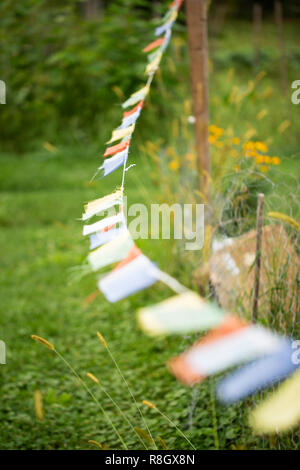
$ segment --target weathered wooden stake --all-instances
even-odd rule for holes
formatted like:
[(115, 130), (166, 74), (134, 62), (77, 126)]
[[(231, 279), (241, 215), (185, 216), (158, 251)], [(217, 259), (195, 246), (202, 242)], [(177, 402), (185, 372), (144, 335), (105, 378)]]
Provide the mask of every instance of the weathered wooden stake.
[(260, 59), (260, 41), (261, 37), (262, 21), (262, 8), (260, 4), (258, 3), (254, 3), (253, 6), (253, 31), (254, 53), (254, 70), (257, 71), (259, 65)]
[(277, 26), (278, 34), (278, 42), (280, 53), (280, 64), (281, 76), (282, 88), (283, 92), (287, 93), (288, 89), (287, 65), (284, 36), (283, 31), (283, 22), (282, 5), (279, 0), (275, 0), (274, 7), (275, 21)]
[(208, 101), (208, 65), (207, 42), (207, 6), (205, 0), (186, 0), (186, 6), (190, 62), (193, 97), (193, 104), (195, 119), (195, 139), (197, 160), (199, 192), (201, 192), (203, 201), (208, 203), (210, 190), (210, 161), (208, 135), (208, 124), (209, 120)]
[(259, 290), (260, 280), (261, 254), (262, 236), (263, 218), (264, 194), (260, 193), (258, 196), (257, 213), (257, 224), (256, 228), (257, 232), (256, 237), (256, 255), (255, 264), (254, 283), (253, 294), (252, 315), (252, 322), (255, 323), (257, 319), (258, 305)]

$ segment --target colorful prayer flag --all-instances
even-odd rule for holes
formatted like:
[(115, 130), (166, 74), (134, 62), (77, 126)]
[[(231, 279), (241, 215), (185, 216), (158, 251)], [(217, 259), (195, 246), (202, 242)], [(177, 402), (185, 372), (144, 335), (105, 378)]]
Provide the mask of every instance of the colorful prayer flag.
[(108, 265), (112, 264), (121, 260), (126, 256), (133, 245), (133, 241), (127, 229), (124, 233), (122, 233), (112, 240), (104, 245), (91, 252), (88, 256), (88, 260), (90, 264), (93, 271), (96, 271)]
[(120, 143), (113, 146), (107, 147), (107, 148), (103, 156), (104, 157), (105, 157), (116, 154), (122, 151), (126, 150), (130, 143), (130, 139), (128, 139), (128, 140), (120, 142)]
[(126, 149), (120, 152), (119, 152), (112, 157), (107, 159), (105, 159), (103, 165), (98, 169), (100, 170), (104, 169), (104, 176), (106, 176), (111, 173), (117, 169), (121, 166), (124, 165), (127, 160), (128, 156), (129, 148), (127, 147)]
[(145, 72), (146, 74), (150, 74), (154, 72), (158, 67), (162, 56), (162, 54), (160, 51), (154, 58), (146, 67), (146, 71)]
[(189, 349), (180, 355), (168, 361), (168, 366), (172, 374), (180, 381), (186, 385), (191, 385), (202, 382), (206, 377), (189, 366), (187, 359), (188, 354), (198, 347), (198, 345), (210, 344), (228, 335), (249, 325), (244, 321), (235, 316), (227, 314), (223, 317), (222, 323), (217, 327), (201, 338)]
[(186, 363), (194, 372), (204, 376), (212, 375), (220, 372), (228, 368), (244, 362), (249, 361), (261, 356), (274, 352), (279, 349), (282, 340), (276, 335), (261, 326), (255, 325), (250, 325), (232, 332), (212, 342), (202, 344), (201, 341), (186, 355)]
[(251, 363), (240, 368), (223, 379), (217, 387), (217, 395), (222, 402), (229, 404), (240, 400), (248, 396), (285, 378), (294, 372), (299, 365), (293, 363), (292, 358), (293, 351), (291, 345), (291, 341), (280, 337), (278, 348), (272, 353)]
[(126, 128), (130, 126), (136, 122), (139, 117), (141, 112), (141, 108), (138, 108), (136, 112), (128, 116), (123, 118), (120, 128), (121, 129)]
[(124, 128), (120, 128), (113, 130), (112, 136), (110, 140), (107, 142), (105, 143), (109, 144), (128, 136), (129, 136), (133, 133), (135, 126), (134, 124), (133, 124), (128, 127)]
[(140, 309), (138, 313), (138, 320), (141, 327), (144, 331), (150, 335), (177, 334), (182, 334), (197, 331), (204, 331), (218, 325), (222, 320), (224, 315), (223, 311), (214, 304), (205, 302), (201, 297), (192, 291), (191, 291), (172, 297), (154, 306)]
[(115, 302), (135, 293), (152, 285), (158, 280), (155, 274), (158, 269), (147, 257), (141, 254), (128, 262), (128, 261), (120, 267), (117, 266), (110, 274), (100, 280), (98, 284), (99, 288), (104, 294), (108, 301)]
[(107, 210), (115, 205), (123, 203), (122, 202), (122, 193), (119, 189), (116, 192), (95, 200), (88, 203), (84, 206), (85, 212), (82, 216), (82, 220), (86, 220), (106, 210)]
[(137, 111), (142, 109), (144, 104), (144, 100), (141, 100), (140, 102), (129, 111), (124, 111), (123, 115), (123, 119), (124, 118), (128, 117), (137, 112)]
[(92, 250), (112, 240), (122, 233), (123, 233), (128, 229), (124, 226), (122, 226), (118, 228), (112, 228), (109, 230), (95, 233), (90, 236), (90, 250)]
[(266, 400), (259, 405), (250, 415), (250, 423), (256, 433), (275, 433), (286, 431), (296, 426), (300, 421), (300, 369), (294, 375), (287, 380)]
[(142, 100), (145, 98), (149, 91), (149, 85), (146, 85), (141, 89), (131, 95), (129, 99), (122, 104), (122, 108), (126, 108), (133, 105)]
[(124, 214), (123, 212), (119, 212), (118, 214), (107, 217), (103, 219), (92, 224), (86, 225), (84, 225), (83, 230), (83, 234), (84, 236), (89, 235), (96, 232), (99, 232), (112, 225), (114, 225), (121, 222), (125, 224), (125, 219)]
[(163, 38), (159, 38), (147, 45), (142, 51), (143, 52), (149, 52), (154, 49), (158, 47), (162, 46), (165, 40), (164, 36)]

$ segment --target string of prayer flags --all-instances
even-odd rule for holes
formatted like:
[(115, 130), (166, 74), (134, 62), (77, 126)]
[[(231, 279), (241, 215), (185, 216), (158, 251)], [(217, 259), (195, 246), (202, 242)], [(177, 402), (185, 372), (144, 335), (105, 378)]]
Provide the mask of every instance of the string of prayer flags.
[(294, 375), (287, 380), (266, 400), (257, 407), (250, 415), (250, 422), (255, 432), (262, 434), (263, 433), (276, 433), (290, 430), (297, 425), (300, 421), (300, 369)]
[(106, 176), (116, 170), (121, 166), (124, 165), (127, 160), (129, 151), (129, 149), (127, 145), (124, 151), (119, 152), (112, 157), (108, 159), (104, 160), (103, 165), (99, 166), (99, 170), (104, 170), (104, 176)]
[(154, 72), (155, 72), (158, 67), (162, 57), (162, 52), (158, 52), (160, 53), (155, 54), (155, 56), (151, 62), (146, 66), (146, 70), (145, 72), (146, 74), (150, 74)]
[(193, 385), (202, 382), (206, 377), (190, 366), (187, 360), (188, 354), (198, 347), (198, 345), (210, 344), (227, 335), (247, 326), (247, 323), (237, 317), (227, 313), (223, 318), (222, 324), (216, 328), (212, 330), (206, 335), (199, 340), (190, 348), (185, 352), (174, 358), (168, 361), (168, 367), (171, 373), (180, 381), (186, 385)]
[(125, 232), (120, 234), (115, 238), (104, 245), (91, 252), (88, 256), (88, 261), (93, 271), (96, 271), (104, 267), (119, 261), (124, 258), (132, 247), (134, 243), (127, 229)]
[(82, 220), (86, 220), (102, 212), (107, 210), (116, 205), (122, 203), (122, 193), (119, 189), (113, 193), (103, 197), (95, 200), (88, 203), (84, 206), (85, 211), (82, 215)]
[(132, 132), (133, 133), (135, 126), (134, 124), (133, 124), (128, 127), (123, 128), (119, 128), (114, 130), (113, 131), (111, 139), (107, 142), (105, 143), (109, 144), (128, 136), (131, 136)]
[(126, 108), (133, 105), (142, 100), (146, 97), (149, 91), (149, 86), (148, 84), (136, 92), (131, 95), (129, 99), (125, 101), (122, 105), (123, 108)]
[(108, 147), (103, 155), (104, 158), (118, 153), (125, 150), (129, 145), (130, 143), (130, 139), (128, 139), (128, 140), (120, 142), (120, 143), (113, 146)]
[(257, 326), (248, 325), (243, 321), (228, 314), (221, 325), (209, 333), (200, 340), (186, 352), (182, 355), (169, 361), (169, 367), (172, 373), (180, 380), (186, 384), (190, 385), (203, 381), (208, 375), (212, 375), (226, 369), (239, 363), (247, 361), (278, 349), (280, 345), (280, 341), (278, 337), (261, 327)]
[(179, 10), (184, 0), (175, 0), (169, 5), (169, 9), (171, 9), (175, 7)]
[(123, 211), (122, 211), (117, 214), (103, 219), (92, 224), (86, 225), (84, 225), (83, 230), (83, 234), (84, 236), (89, 235), (96, 232), (100, 232), (106, 228), (107, 228), (121, 222), (125, 223), (125, 219)]
[(137, 111), (142, 109), (144, 104), (144, 100), (141, 100), (140, 102), (129, 111), (124, 111), (123, 114), (123, 118), (126, 118), (137, 112)]
[(114, 302), (118, 301), (152, 285), (158, 280), (155, 274), (158, 269), (147, 257), (142, 254), (140, 254), (132, 259), (132, 256), (129, 252), (128, 260), (124, 260), (109, 274), (100, 280), (98, 284), (100, 290), (110, 302)]
[(149, 52), (158, 47), (162, 46), (164, 44), (165, 38), (163, 37), (164, 38), (159, 38), (155, 40), (146, 46), (142, 51), (143, 52)]
[(258, 391), (284, 379), (295, 371), (299, 365), (293, 363), (292, 358), (293, 351), (291, 345), (291, 341), (284, 339), (280, 339), (280, 346), (277, 351), (242, 367), (221, 381), (217, 388), (217, 395), (221, 401), (227, 404), (233, 403), (242, 399)]
[(105, 231), (95, 233), (90, 236), (90, 250), (92, 250), (112, 240), (122, 233), (123, 233), (127, 230), (125, 225), (122, 226), (117, 228), (110, 228), (110, 230), (103, 230)]
[(206, 303), (199, 295), (189, 290), (188, 292), (172, 297), (156, 305), (149, 307), (140, 309), (138, 313), (138, 320), (141, 327), (146, 333), (153, 336), (157, 335), (172, 334), (182, 334), (197, 331), (204, 331), (216, 326), (222, 321), (224, 314), (222, 310), (217, 307), (217, 305)]
[(178, 14), (177, 9), (174, 9), (169, 16), (169, 17), (166, 22), (161, 26), (157, 27), (155, 30), (155, 36), (159, 36), (164, 33), (168, 30), (171, 29), (176, 19)]
[[(114, 263), (118, 263), (112, 271), (99, 280), (99, 288), (110, 302), (115, 302), (143, 289), (160, 280), (171, 287), (178, 294), (156, 305), (138, 310), (139, 325), (150, 335), (181, 334), (212, 330), (184, 353), (168, 362), (170, 369), (178, 379), (187, 384), (199, 382), (206, 377), (243, 362), (255, 361), (239, 369), (219, 384), (218, 391), (219, 398), (228, 403), (238, 400), (293, 373), (298, 366), (292, 363), (290, 342), (257, 325), (250, 325), (235, 317), (225, 313), (216, 305), (207, 302), (194, 292), (186, 290), (174, 279), (159, 270), (135, 245), (128, 231), (122, 211), (115, 216), (107, 217), (93, 224), (84, 225), (84, 235), (90, 235), (90, 252), (87, 258), (92, 270), (96, 271)], [(112, 144), (121, 139), (119, 143), (107, 147), (104, 153), (104, 164), (98, 169), (104, 169), (104, 177), (124, 164), (121, 191), (87, 204), (82, 219), (86, 220), (116, 205), (122, 206), (124, 183), (131, 136), (158, 66), (171, 37), (171, 29), (176, 19), (183, 0), (174, 0), (169, 6), (169, 10), (163, 19), (163, 24), (154, 30), (156, 36), (164, 35), (146, 46), (143, 51), (149, 53), (146, 72), (149, 76), (147, 84), (130, 96), (122, 105), (123, 109), (132, 108), (123, 112), (122, 124), (113, 131), (108, 144)], [(280, 388), (277, 393), (253, 412), (250, 421), (256, 431), (263, 432), (270, 432), (287, 429), (300, 420), (299, 394), (300, 380), (300, 372), (298, 372)], [(228, 271), (237, 277), (237, 270), (232, 260), (227, 257), (224, 262)]]
[(127, 128), (128, 127), (134, 124), (136, 124), (135, 123), (139, 117), (141, 112), (141, 108), (139, 107), (136, 111), (128, 116), (123, 118), (121, 125), (119, 129)]

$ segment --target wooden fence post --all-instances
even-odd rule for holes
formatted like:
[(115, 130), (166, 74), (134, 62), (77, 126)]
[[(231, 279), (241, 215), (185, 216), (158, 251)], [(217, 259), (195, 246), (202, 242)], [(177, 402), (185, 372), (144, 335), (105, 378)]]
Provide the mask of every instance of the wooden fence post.
[(275, 21), (276, 21), (278, 36), (278, 44), (280, 52), (280, 67), (281, 75), (282, 89), (284, 93), (287, 93), (288, 89), (287, 65), (284, 36), (283, 31), (283, 22), (282, 5), (279, 0), (275, 0), (274, 7)]
[(264, 196), (261, 192), (258, 196), (257, 212), (256, 241), (256, 255), (255, 264), (254, 283), (253, 292), (252, 315), (252, 322), (255, 323), (257, 319), (258, 305), (259, 290), (260, 280), (261, 254), (263, 219)]
[(253, 62), (254, 66), (254, 70), (257, 71), (259, 65), (260, 59), (260, 42), (261, 38), (262, 20), (262, 8), (260, 4), (258, 3), (254, 3), (253, 6), (253, 31), (254, 53), (254, 60)]
[(208, 65), (207, 42), (207, 6), (205, 0), (186, 0), (186, 7), (190, 63), (195, 121), (195, 140), (197, 160), (198, 178), (198, 188), (202, 195), (203, 202), (209, 202), (210, 186), (210, 160), (208, 136), (209, 111), (208, 108)]

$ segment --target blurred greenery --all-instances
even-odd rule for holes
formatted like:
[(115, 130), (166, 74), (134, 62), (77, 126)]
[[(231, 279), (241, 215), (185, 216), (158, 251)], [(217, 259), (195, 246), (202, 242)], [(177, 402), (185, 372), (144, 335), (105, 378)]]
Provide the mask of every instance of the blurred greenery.
[[(102, 180), (89, 181), (100, 162), (105, 142), (120, 119), (120, 103), (146, 79), (143, 75), (145, 59), (140, 50), (153, 38), (153, 29), (158, 14), (167, 2), (157, 2), (150, 9), (148, 2), (133, 0), (106, 2), (104, 15), (88, 21), (82, 16), (79, 3), (72, 0), (64, 1), (26, 0), (19, 2), (3, 0), (0, 5), (1, 78), (7, 83), (7, 104), (0, 108), (1, 150), (0, 161), (0, 242), (2, 247), (0, 282), (0, 339), (6, 342), (8, 363), (0, 368), (1, 395), (0, 416), (0, 448), (5, 449), (86, 449), (90, 438), (115, 449), (120, 445), (94, 404), (53, 354), (29, 338), (32, 333), (49, 339), (83, 376), (88, 371), (96, 374), (123, 409), (131, 413), (134, 426), (143, 427), (128, 395), (106, 352), (95, 335), (99, 329), (108, 342), (139, 403), (145, 399), (153, 402), (184, 430), (197, 449), (212, 449), (215, 445), (209, 383), (191, 390), (176, 382), (164, 365), (169, 358), (185, 350), (196, 337), (192, 336), (149, 340), (137, 326), (135, 312), (141, 306), (152, 304), (169, 296), (171, 292), (160, 284), (115, 304), (110, 304), (99, 294), (93, 302), (88, 298), (96, 289), (95, 276), (87, 276), (79, 282), (71, 282), (71, 269), (83, 263), (89, 247), (81, 234), (80, 218), (83, 204), (92, 199), (106, 195), (120, 184), (120, 170)], [(287, 213), (299, 219), (299, 142), (300, 128), (299, 107), (291, 104), (289, 90), (282, 92), (276, 28), (270, 18), (263, 25), (261, 61), (257, 71), (253, 68), (252, 27), (251, 21), (226, 19), (221, 31), (210, 31), (210, 121), (243, 140), (249, 130), (255, 129), (254, 139), (268, 142), (270, 155), (280, 157), (281, 165), (270, 168), (265, 178), (266, 208)], [(192, 126), (187, 122), (188, 109), (192, 114), (189, 81), (189, 70), (184, 13), (181, 13), (174, 35), (136, 129), (130, 153), (130, 163), (138, 164), (128, 172), (126, 193), (130, 202), (149, 203), (167, 201), (168, 195), (165, 185), (176, 174), (174, 186), (182, 184), (182, 174), (171, 171), (168, 165), (175, 149), (180, 166), (192, 144)], [(247, 424), (248, 410), (265, 394), (260, 394), (228, 409), (216, 403), (217, 430), (221, 449), (298, 448), (297, 431), (273, 438), (253, 436)], [(188, 286), (195, 288), (188, 257), (173, 240), (137, 240), (138, 246), (164, 269)], [(213, 178), (220, 183), (215, 189), (216, 197), (222, 200), (239, 174), (233, 170), (234, 159), (212, 147)], [(289, 81), (300, 77), (298, 45), (299, 22), (290, 20), (284, 24)], [(187, 448), (187, 444), (155, 411), (145, 408), (145, 414), (154, 436), (160, 436), (172, 450)], [(106, 397), (95, 387), (95, 392), (131, 448), (138, 449), (140, 444)], [(42, 393), (45, 416), (43, 421), (37, 420), (34, 410), (34, 392), (37, 388)], [(158, 157), (161, 174), (143, 147), (147, 141), (159, 143)], [(254, 227), (256, 187), (252, 195), (249, 225)], [(186, 181), (192, 187), (197, 176), (192, 165)], [(177, 132), (175, 123), (180, 119), (184, 122)], [(226, 178), (220, 176), (220, 167), (226, 169)], [(267, 111), (263, 118), (256, 117), (263, 110)]]

